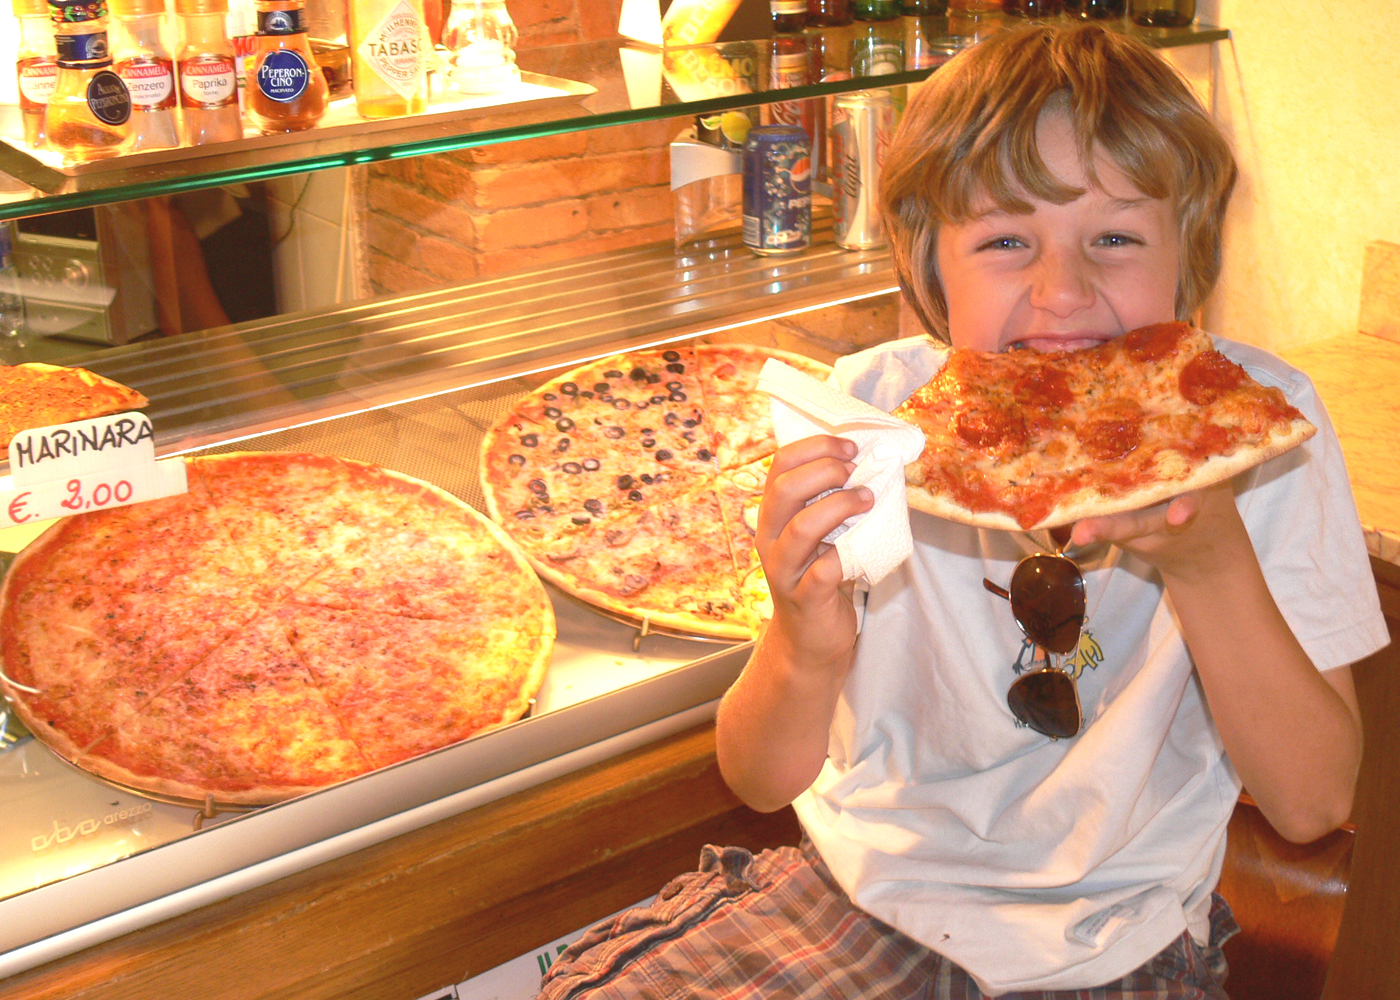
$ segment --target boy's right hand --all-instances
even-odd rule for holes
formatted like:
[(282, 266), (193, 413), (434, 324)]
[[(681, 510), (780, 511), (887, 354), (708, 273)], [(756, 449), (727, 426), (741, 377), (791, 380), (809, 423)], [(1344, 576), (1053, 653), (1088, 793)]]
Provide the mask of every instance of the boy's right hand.
[[(760, 508), (756, 544), (772, 596), (774, 612), (765, 640), (783, 644), (793, 666), (845, 669), (856, 638), (856, 619), (851, 597), (854, 585), (843, 583), (839, 554), (821, 539), (849, 517), (870, 509), (874, 500), (868, 488), (842, 489), (855, 467), (856, 446), (846, 439), (824, 435), (802, 439), (780, 448), (773, 459)], [(821, 493), (836, 491), (812, 503)]]

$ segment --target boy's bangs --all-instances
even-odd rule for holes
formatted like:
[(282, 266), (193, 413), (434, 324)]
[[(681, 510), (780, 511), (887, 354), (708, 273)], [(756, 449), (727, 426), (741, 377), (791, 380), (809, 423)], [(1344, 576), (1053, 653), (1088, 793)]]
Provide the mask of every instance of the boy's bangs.
[[(942, 223), (961, 223), (994, 208), (1014, 215), (1033, 211), (1032, 199), (1063, 205), (1085, 194), (1084, 189), (1061, 182), (1049, 169), (1037, 150), (1034, 127), (1012, 126), (950, 166), (941, 186), (936, 184), (933, 199)], [(1098, 108), (1099, 113), (1082, 117), (1059, 95), (1046, 102), (1039, 115), (1025, 117), (1033, 122), (1046, 113), (1065, 113), (1070, 117), (1080, 150), (1080, 157), (1091, 184), (1099, 185), (1093, 166), (1093, 150), (1102, 150), (1127, 176), (1141, 193), (1151, 198), (1165, 198), (1171, 192), (1188, 192), (1192, 186), (1190, 165), (1182, 161), (1182, 150), (1149, 120), (1127, 124)]]

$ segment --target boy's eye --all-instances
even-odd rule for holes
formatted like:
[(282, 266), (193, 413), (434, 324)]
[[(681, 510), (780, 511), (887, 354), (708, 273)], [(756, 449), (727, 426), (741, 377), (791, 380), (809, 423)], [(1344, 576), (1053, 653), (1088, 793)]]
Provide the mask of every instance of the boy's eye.
[(1001, 250), (1004, 249), (1017, 249), (1026, 246), (1022, 241), (1015, 237), (1009, 236), (999, 236), (982, 243), (979, 249)]
[(1131, 236), (1120, 233), (1109, 233), (1100, 237), (1097, 241), (1098, 245), (1115, 246), (1126, 246), (1135, 245), (1139, 243), (1137, 239)]

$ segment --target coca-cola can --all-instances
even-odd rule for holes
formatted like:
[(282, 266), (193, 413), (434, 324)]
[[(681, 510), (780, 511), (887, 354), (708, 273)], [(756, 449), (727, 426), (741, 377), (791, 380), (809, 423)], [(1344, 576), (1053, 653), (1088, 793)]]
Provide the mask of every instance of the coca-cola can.
[(894, 126), (893, 102), (887, 90), (850, 92), (835, 97), (830, 131), (832, 148), (831, 168), (834, 205), (834, 231), (836, 244), (844, 249), (857, 250), (883, 247), (886, 243), (878, 202), (878, 187), (883, 160)]

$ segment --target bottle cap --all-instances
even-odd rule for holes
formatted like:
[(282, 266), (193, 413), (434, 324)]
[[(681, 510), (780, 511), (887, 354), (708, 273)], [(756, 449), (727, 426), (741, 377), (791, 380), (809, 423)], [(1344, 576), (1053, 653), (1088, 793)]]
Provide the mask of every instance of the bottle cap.
[(49, 15), (47, 0), (12, 0), (12, 8), (14, 15), (18, 17), (40, 15)]
[(175, 9), (178, 14), (192, 15), (199, 14), (228, 13), (228, 0), (175, 0)]
[(105, 0), (49, 0), (50, 17), (54, 24), (77, 23), (105, 19), (108, 13)]
[(165, 0), (110, 0), (112, 14), (116, 16), (127, 17), (157, 14), (164, 14), (166, 9)]

